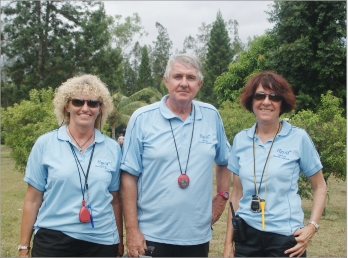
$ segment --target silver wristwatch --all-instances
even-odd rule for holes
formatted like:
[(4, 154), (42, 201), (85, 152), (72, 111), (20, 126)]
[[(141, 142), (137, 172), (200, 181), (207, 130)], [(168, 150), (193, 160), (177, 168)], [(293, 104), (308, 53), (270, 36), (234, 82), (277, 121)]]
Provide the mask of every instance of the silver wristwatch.
[(319, 225), (315, 222), (313, 221), (309, 221), (307, 224), (307, 225), (310, 224), (314, 225), (315, 229), (315, 230), (317, 233), (319, 229)]
[(19, 245), (18, 247), (18, 251), (23, 250), (28, 250), (28, 251), (32, 248), (29, 246), (25, 246)]

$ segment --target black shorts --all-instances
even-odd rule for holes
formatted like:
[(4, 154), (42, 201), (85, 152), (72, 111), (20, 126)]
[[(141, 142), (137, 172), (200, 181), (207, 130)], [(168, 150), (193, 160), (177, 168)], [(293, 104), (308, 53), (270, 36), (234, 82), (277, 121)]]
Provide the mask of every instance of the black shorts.
[[(297, 244), (294, 236), (292, 235), (287, 236), (269, 232), (261, 231), (254, 228), (250, 226), (245, 223), (245, 231), (247, 240), (240, 242), (235, 242), (235, 257), (289, 257), (290, 254), (284, 254), (284, 251), (293, 247)], [(306, 251), (300, 256), (302, 257), (306, 257)]]
[(147, 246), (154, 246), (154, 251), (150, 254), (146, 254), (153, 257), (208, 257), (209, 249), (209, 242), (197, 245), (176, 245), (161, 243), (150, 241), (146, 241)]
[(116, 257), (118, 249), (118, 244), (110, 245), (104, 245), (85, 241), (81, 240), (75, 239), (59, 231), (42, 228), (37, 231), (34, 237), (33, 244), (32, 252), (31, 253), (32, 257)]

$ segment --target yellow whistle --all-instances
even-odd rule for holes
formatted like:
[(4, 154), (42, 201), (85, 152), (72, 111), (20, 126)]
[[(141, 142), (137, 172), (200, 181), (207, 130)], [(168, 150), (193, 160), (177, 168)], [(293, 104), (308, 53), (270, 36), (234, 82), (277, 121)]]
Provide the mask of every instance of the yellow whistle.
[(265, 220), (264, 216), (265, 206), (265, 200), (260, 200), (260, 203), (262, 215), (262, 229), (266, 228), (265, 227)]

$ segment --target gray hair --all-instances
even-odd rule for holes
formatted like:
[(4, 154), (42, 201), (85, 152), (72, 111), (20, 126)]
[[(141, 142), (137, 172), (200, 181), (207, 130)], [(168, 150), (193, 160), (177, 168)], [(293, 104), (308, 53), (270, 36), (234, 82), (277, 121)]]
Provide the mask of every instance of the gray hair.
[(202, 69), (202, 65), (199, 59), (196, 57), (192, 55), (184, 53), (185, 54), (178, 54), (173, 56), (168, 60), (166, 68), (164, 75), (165, 79), (168, 81), (172, 68), (173, 67), (175, 63), (179, 63), (183, 65), (188, 68), (190, 68), (192, 67), (196, 69), (198, 74), (198, 78), (199, 82), (203, 81)]

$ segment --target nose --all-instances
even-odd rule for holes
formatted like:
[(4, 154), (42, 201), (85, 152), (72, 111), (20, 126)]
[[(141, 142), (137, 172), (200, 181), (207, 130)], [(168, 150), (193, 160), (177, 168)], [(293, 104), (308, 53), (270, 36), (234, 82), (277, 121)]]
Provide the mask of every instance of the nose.
[(271, 103), (271, 100), (269, 99), (269, 95), (266, 95), (266, 96), (262, 103), (266, 105)]
[(183, 77), (180, 83), (180, 86), (185, 88), (186, 86), (187, 88), (188, 84), (186, 76), (183, 76)]
[(87, 101), (84, 101), (84, 105), (82, 106), (82, 110), (84, 110), (88, 111), (89, 107), (88, 109)]

